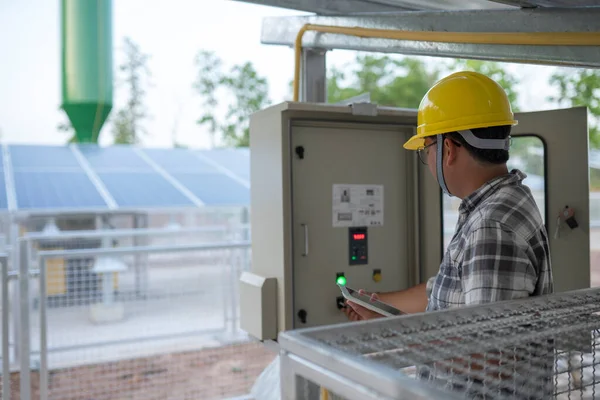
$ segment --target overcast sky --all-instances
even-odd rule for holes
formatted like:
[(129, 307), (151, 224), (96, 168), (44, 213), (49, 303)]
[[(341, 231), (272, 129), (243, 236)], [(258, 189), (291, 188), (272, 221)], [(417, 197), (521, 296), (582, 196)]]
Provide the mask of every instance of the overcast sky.
[[(260, 39), (262, 18), (268, 16), (302, 15), (298, 12), (223, 0), (113, 0), (113, 40), (116, 47), (121, 46), (124, 37), (128, 36), (138, 43), (143, 51), (151, 55), (149, 66), (152, 72), (152, 84), (145, 100), (152, 118), (144, 124), (150, 135), (144, 139), (143, 145), (154, 147), (170, 147), (173, 141), (172, 132), (176, 131), (177, 141), (190, 146), (203, 148), (210, 144), (208, 134), (195, 123), (201, 113), (200, 100), (191, 87), (197, 73), (193, 64), (194, 57), (200, 49), (214, 50), (228, 66), (251, 60), (262, 75), (268, 77), (271, 98), (275, 103), (287, 99), (289, 83), (293, 76), (293, 52), (290, 48), (262, 45)], [(63, 144), (68, 136), (57, 131), (56, 126), (65, 119), (60, 107), (60, 53), (59, 0), (0, 0), (0, 128), (3, 142), (15, 143)], [(509, 69), (519, 75), (523, 83), (520, 89), (523, 110), (538, 110), (549, 106), (544, 99), (553, 92), (546, 83), (553, 67), (510, 65)], [(328, 64), (342, 66), (353, 58), (353, 53), (348, 51), (335, 51), (328, 54)], [(123, 104), (125, 92), (116, 88), (113, 111)], [(105, 126), (101, 134), (101, 144), (111, 143), (110, 126)], [(122, 60), (118, 50), (114, 59), (116, 66)]]

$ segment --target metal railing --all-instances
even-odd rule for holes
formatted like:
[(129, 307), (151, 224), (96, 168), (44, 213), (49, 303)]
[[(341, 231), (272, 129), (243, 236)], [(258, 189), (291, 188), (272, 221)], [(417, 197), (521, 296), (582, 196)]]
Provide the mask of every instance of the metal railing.
[[(62, 232), (57, 234), (30, 233), (19, 239), (18, 245), (3, 247), (11, 256), (10, 260), (13, 270), (9, 269), (7, 254), (0, 253), (0, 264), (2, 268), (2, 384), (2, 399), (6, 400), (10, 399), (10, 321), (9, 308), (11, 304), (8, 287), (11, 282), (18, 283), (12, 316), (20, 326), (15, 331), (14, 353), (20, 372), (20, 399), (31, 399), (32, 365), (32, 356), (39, 357), (39, 366), (33, 366), (34, 371), (39, 367), (41, 399), (48, 399), (49, 372), (52, 368), (52, 358), (55, 353), (72, 351), (85, 348), (96, 348), (114, 345), (116, 341), (106, 340), (89, 343), (69, 343), (65, 345), (51, 344), (52, 332), (49, 328), (48, 321), (50, 305), (47, 290), (49, 278), (48, 271), (48, 262), (59, 259), (72, 260), (90, 257), (112, 256), (119, 257), (128, 257), (168, 254), (191, 254), (195, 252), (207, 253), (220, 250), (244, 250), (240, 253), (243, 260), (240, 264), (229, 263), (226, 274), (233, 283), (236, 275), (235, 267), (241, 265), (243, 269), (249, 263), (250, 233), (250, 225), (237, 225), (233, 227), (221, 226), (167, 229), (128, 229)], [(141, 237), (149, 239), (160, 237), (179, 237), (204, 233), (214, 233), (223, 234), (222, 240), (229, 240), (233, 237), (246, 239), (231, 241), (223, 241), (204, 244), (169, 244), (116, 247), (81, 248), (68, 250), (37, 250), (35, 246), (47, 240), (106, 239)], [(230, 292), (224, 293), (227, 298), (223, 298), (224, 324), (228, 329), (235, 330), (238, 317), (236, 285), (232, 284)], [(39, 313), (36, 323), (39, 323), (39, 350), (29, 348), (29, 340), (37, 335), (38, 331), (29, 329), (32, 315), (29, 307), (31, 303), (30, 287), (33, 282), (39, 284)], [(146, 335), (139, 338), (119, 339), (118, 344), (160, 339), (158, 335)], [(600, 205), (600, 192), (591, 196), (590, 209), (593, 218), (596, 204)], [(169, 333), (168, 338), (174, 338), (177, 334)], [(184, 334), (197, 333), (191, 330)]]
[(286, 399), (310, 399), (310, 387), (326, 389), (331, 398), (357, 399), (429, 399), (433, 398), (456, 399), (471, 398), (502, 399), (508, 398), (527, 399), (592, 399), (600, 388), (600, 376), (595, 372), (599, 369), (600, 289), (595, 288), (552, 294), (534, 298), (516, 300), (445, 310), (441, 312), (406, 315), (401, 317), (376, 319), (349, 329), (344, 325), (333, 325), (286, 332), (280, 334), (282, 390)]
[[(19, 238), (18, 245), (12, 246), (11, 259), (14, 270), (9, 270), (7, 256), (0, 254), (2, 278), (2, 398), (6, 400), (10, 399), (11, 384), (10, 325), (9, 307), (13, 306), (12, 312), (14, 327), (14, 359), (20, 375), (19, 393), (21, 399), (31, 399), (32, 370), (39, 368), (40, 386), (40, 399), (48, 399), (49, 354), (71, 352), (87, 348), (96, 351), (99, 347), (131, 345), (138, 345), (142, 342), (159, 340), (175, 342), (184, 336), (215, 334), (231, 333), (235, 337), (238, 327), (237, 275), (244, 269), (248, 268), (250, 240), (230, 240), (234, 238), (249, 238), (249, 225), (238, 225), (233, 227), (212, 227), (165, 229), (134, 229), (62, 232), (55, 234), (32, 233)], [(193, 253), (213, 255), (209, 257), (207, 262), (214, 262), (214, 254), (220, 257), (217, 270), (222, 271), (223, 279), (229, 280), (223, 288), (223, 328), (213, 332), (203, 328), (201, 321), (199, 330), (188, 330), (184, 332), (169, 332), (157, 335), (144, 335), (142, 326), (139, 337), (97, 341), (90, 343), (67, 343), (62, 346), (50, 346), (48, 339), (48, 311), (50, 306), (48, 292), (48, 265), (51, 261), (61, 259), (66, 262), (91, 258), (154, 256), (162, 254), (189, 254), (194, 261), (191, 270), (197, 270), (198, 263)], [(105, 247), (52, 250), (36, 250), (36, 246), (49, 240), (59, 241), (63, 240), (119, 238), (137, 236), (152, 238), (163, 236), (174, 236), (179, 239), (184, 234), (211, 233), (223, 233), (221, 241), (201, 244), (168, 244), (121, 247)], [(31, 305), (32, 301), (30, 289), (32, 282), (39, 285), (38, 303), (39, 317), (32, 320)], [(19, 279), (12, 304), (9, 295), (9, 282)], [(148, 303), (145, 298), (135, 307), (145, 307), (146, 312), (157, 303)], [(30, 342), (39, 333), (39, 351), (30, 348)], [(172, 297), (167, 297), (168, 305), (181, 304)], [(39, 365), (32, 364), (32, 355), (39, 355)], [(39, 329), (31, 329), (30, 324), (38, 319)], [(168, 292), (167, 296), (180, 295), (176, 289)], [(56, 337), (60, 339), (64, 330), (59, 330)], [(73, 387), (68, 390), (85, 390)], [(161, 266), (164, 260), (157, 260)], [(195, 351), (203, 348), (196, 346)], [(60, 310), (67, 311), (67, 307)]]
[(2, 313), (2, 351), (1, 355), (2, 361), (2, 398), (6, 400), (10, 399), (10, 369), (9, 348), (9, 315), (8, 311), (9, 303), (9, 287), (8, 283), (9, 279), (8, 262), (8, 255), (5, 253), (0, 253), (0, 260), (1, 274), (2, 283), (1, 281), (2, 301), (1, 305)]
[(250, 224), (240, 224), (232, 227), (226, 227), (219, 225), (211, 226), (180, 228), (156, 228), (105, 230), (73, 231), (67, 231), (54, 234), (50, 234), (41, 232), (36, 232), (28, 233), (19, 239), (22, 241), (35, 241), (53, 239), (101, 238), (109, 237), (112, 238), (150, 236), (174, 236), (183, 234), (204, 233), (228, 233), (245, 230), (250, 231)]
[[(211, 250), (234, 249), (246, 249), (250, 247), (250, 242), (246, 241), (205, 245), (154, 246), (148, 246), (129, 248), (109, 248), (77, 250), (57, 251), (42, 251), (38, 253), (39, 260), (40, 298), (40, 325), (41, 329), (40, 334), (40, 395), (41, 399), (48, 399), (48, 364), (47, 321), (46, 286), (47, 282), (46, 271), (46, 264), (48, 260), (57, 258), (72, 259), (81, 257), (102, 256), (111, 256), (160, 253), (171, 252), (190, 252)], [(20, 397), (27, 399), (28, 397)]]

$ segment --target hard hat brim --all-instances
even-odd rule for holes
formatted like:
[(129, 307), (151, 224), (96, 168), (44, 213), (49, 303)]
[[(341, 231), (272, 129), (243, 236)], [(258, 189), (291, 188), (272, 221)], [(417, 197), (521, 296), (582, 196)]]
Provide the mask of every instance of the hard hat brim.
[(518, 124), (518, 120), (506, 120), (492, 123), (488, 122), (477, 124), (471, 124), (453, 127), (453, 129), (449, 131), (447, 128), (428, 131), (425, 131), (425, 127), (418, 127), (418, 133), (410, 138), (403, 146), (407, 150), (415, 151), (425, 146), (425, 138), (457, 131), (491, 127), (500, 126), (514, 126)]

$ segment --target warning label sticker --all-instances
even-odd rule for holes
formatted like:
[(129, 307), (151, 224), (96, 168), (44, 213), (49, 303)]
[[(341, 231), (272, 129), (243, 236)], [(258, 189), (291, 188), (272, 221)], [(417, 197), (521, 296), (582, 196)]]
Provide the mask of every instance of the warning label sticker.
[(333, 212), (333, 227), (378, 226), (383, 226), (383, 201), (384, 187), (381, 185), (358, 185), (334, 184), (332, 204)]

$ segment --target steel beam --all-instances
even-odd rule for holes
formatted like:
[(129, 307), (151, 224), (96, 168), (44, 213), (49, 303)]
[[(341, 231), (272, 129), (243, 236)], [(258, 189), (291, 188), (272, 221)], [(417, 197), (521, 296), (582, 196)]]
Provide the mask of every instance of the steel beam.
[[(247, 3), (251, 3), (314, 13), (322, 15), (348, 15), (364, 13), (379, 13), (405, 11), (428, 10), (454, 10), (477, 9), (494, 9), (505, 8), (513, 6), (520, 7), (518, 4), (512, 5), (492, 1), (480, 0), (329, 0), (325, 1), (319, 0), (236, 0)], [(510, 4), (510, 0), (505, 2)], [(511, 1), (517, 3), (517, 0)]]
[(497, 3), (505, 5), (509, 5), (517, 7), (528, 8), (534, 8), (538, 6), (535, 0), (490, 0), (490, 2)]
[(324, 15), (344, 15), (356, 13), (401, 11), (415, 8), (404, 8), (398, 5), (387, 5), (377, 1), (353, 0), (330, 0), (326, 1), (318, 0), (236, 0), (242, 2), (270, 6), (287, 9), (309, 12)]
[[(264, 44), (293, 46), (299, 30), (305, 24), (417, 31), (480, 32), (600, 32), (600, 6), (591, 8), (571, 9), (545, 8), (512, 10), (437, 12), (417, 12), (391, 13), (384, 15), (331, 17), (323, 16), (281, 17), (266, 18), (263, 22), (261, 41)], [(339, 49), (459, 58), (466, 58), (499, 61), (586, 67), (600, 67), (600, 46), (563, 46), (481, 45), (407, 41), (365, 38), (335, 34), (319, 33), (308, 31), (303, 38), (303, 48)]]
[(326, 51), (319, 49), (304, 49), (302, 56), (302, 61), (300, 85), (300, 101), (306, 102), (321, 103), (327, 102), (326, 66)]
[[(520, 7), (520, 5), (500, 4), (498, 2), (491, 0), (378, 0), (379, 3), (384, 3), (388, 5), (394, 5), (398, 7), (417, 11), (436, 10), (444, 10), (448, 11), (452, 10), (456, 11), (461, 10), (501, 9), (506, 8)], [(335, 0), (332, 2), (341, 2), (344, 0)], [(402, 11), (398, 9), (395, 11)]]
[(600, 3), (598, 0), (490, 0), (490, 2), (494, 2), (521, 7), (529, 7), (533, 6), (542, 7), (566, 7), (564, 8), (583, 7), (598, 6)]

